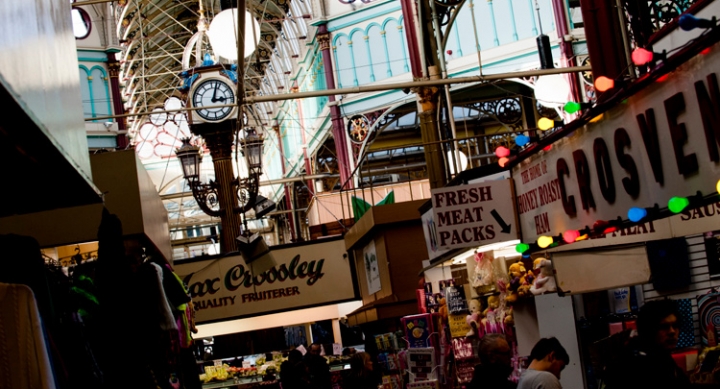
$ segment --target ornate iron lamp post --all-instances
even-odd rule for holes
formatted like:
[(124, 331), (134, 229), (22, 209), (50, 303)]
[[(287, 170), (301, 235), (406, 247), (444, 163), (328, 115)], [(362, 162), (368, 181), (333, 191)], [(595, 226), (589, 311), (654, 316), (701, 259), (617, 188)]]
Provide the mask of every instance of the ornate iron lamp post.
[[(246, 212), (254, 206), (258, 195), (259, 179), (262, 172), (263, 133), (251, 127), (247, 127), (242, 131), (244, 135), (238, 142), (247, 165), (248, 177), (234, 177), (231, 156), (233, 131), (194, 132), (204, 138), (212, 156), (216, 178), (208, 183), (201, 183), (199, 173), (202, 156), (199, 146), (192, 146), (189, 138), (182, 139), (183, 145), (175, 151), (181, 164), (184, 175), (200, 208), (207, 214), (221, 219), (220, 243), (222, 253), (238, 251), (239, 245), (237, 238), (241, 236), (247, 237), (250, 235), (247, 225)], [(243, 214), (244, 229), (240, 223), (240, 214)]]

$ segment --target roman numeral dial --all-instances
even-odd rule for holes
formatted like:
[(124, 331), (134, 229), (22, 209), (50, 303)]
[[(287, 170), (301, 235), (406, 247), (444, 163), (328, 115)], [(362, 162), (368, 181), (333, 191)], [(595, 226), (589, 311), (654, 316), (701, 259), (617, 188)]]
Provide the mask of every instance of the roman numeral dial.
[(218, 79), (209, 79), (200, 82), (193, 92), (192, 97), (193, 106), (200, 109), (196, 110), (197, 115), (206, 120), (212, 122), (220, 121), (228, 117), (232, 113), (234, 106), (222, 107), (222, 105), (231, 104), (235, 103), (235, 96), (231, 84)]

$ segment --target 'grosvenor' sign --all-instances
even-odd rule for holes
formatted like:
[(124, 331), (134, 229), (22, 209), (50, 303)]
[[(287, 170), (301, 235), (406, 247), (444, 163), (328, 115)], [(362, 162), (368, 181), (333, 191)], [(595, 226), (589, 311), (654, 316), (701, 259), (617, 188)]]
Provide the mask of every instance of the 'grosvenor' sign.
[(355, 296), (349, 261), (346, 256), (343, 240), (333, 240), (307, 245), (270, 250), (276, 266), (259, 271), (260, 264), (254, 262), (247, 266), (240, 255), (187, 263), (178, 263), (175, 267), (176, 272), (188, 286), (197, 312), (196, 318), (199, 323), (266, 313), (350, 300)]
[(513, 169), (517, 198), (517, 207), (524, 241), (531, 241), (542, 235), (557, 235), (569, 229), (579, 229), (593, 225), (596, 221), (627, 217), (627, 210), (632, 207), (651, 207), (655, 204), (665, 207), (672, 196), (692, 196), (698, 191), (705, 195), (713, 193), (720, 174), (720, 91), (716, 74), (720, 66), (720, 47), (717, 43), (704, 55), (699, 55), (681, 66), (665, 79), (651, 85), (605, 113), (603, 119), (596, 123), (591, 123), (556, 143), (550, 151), (542, 152), (523, 162)]

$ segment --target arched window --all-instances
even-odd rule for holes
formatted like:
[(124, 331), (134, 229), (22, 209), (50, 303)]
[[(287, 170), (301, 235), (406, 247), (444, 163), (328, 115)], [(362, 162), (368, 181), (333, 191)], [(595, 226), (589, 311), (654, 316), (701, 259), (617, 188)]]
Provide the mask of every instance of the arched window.
[[(71, 13), (72, 18), (73, 30), (75, 38), (79, 40), (84, 39), (88, 37), (90, 33), (92, 28), (92, 24), (91, 19), (89, 15), (84, 9), (77, 7), (73, 7)], [(71, 0), (71, 4), (75, 2), (75, 0)]]

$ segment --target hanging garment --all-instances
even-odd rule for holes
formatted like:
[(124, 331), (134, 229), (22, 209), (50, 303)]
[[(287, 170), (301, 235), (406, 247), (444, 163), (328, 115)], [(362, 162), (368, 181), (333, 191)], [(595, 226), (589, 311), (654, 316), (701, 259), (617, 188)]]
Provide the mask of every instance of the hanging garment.
[(46, 345), (44, 332), (35, 298), (31, 289), (25, 285), (0, 283), (0, 388), (54, 389), (56, 387)]

